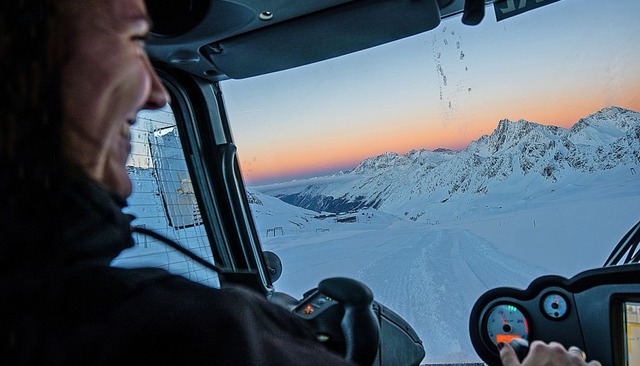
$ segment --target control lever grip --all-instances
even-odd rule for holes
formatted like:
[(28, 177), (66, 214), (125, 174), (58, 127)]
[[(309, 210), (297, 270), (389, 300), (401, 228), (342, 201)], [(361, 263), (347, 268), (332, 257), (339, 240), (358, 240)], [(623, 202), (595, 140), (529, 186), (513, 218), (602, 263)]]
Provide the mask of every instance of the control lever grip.
[(356, 362), (362, 365), (372, 365), (377, 354), (379, 343), (379, 326), (378, 321), (372, 309), (373, 295), (370, 289), (365, 285), (358, 281), (348, 278), (337, 277), (322, 280), (317, 288), (319, 292), (332, 298), (342, 304), (345, 312), (341, 323), (346, 345), (346, 351), (345, 358)]
[(529, 343), (527, 340), (520, 338), (513, 338), (509, 343), (510, 345), (514, 350), (520, 362), (522, 362), (527, 355), (529, 351)]

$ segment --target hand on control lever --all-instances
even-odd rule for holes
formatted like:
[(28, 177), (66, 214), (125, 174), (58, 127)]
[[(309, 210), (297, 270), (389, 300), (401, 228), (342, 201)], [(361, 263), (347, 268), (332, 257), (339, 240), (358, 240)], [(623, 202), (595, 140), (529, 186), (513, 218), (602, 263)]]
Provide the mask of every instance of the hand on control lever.
[(571, 346), (567, 351), (562, 344), (555, 342), (546, 343), (541, 341), (533, 341), (530, 346), (527, 341), (522, 339), (514, 339), (509, 344), (505, 343), (500, 343), (498, 347), (503, 366), (523, 366), (556, 365), (560, 366), (571, 365), (576, 365), (601, 366), (601, 363), (597, 361), (586, 362), (586, 356), (584, 352), (577, 347)]

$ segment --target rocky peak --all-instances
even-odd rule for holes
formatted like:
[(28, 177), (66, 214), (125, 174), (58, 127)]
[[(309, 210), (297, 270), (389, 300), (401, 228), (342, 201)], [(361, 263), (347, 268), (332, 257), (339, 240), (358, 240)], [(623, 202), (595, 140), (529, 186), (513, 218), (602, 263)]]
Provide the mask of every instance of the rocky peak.
[(363, 174), (369, 172), (373, 172), (386, 169), (391, 167), (403, 165), (407, 164), (407, 159), (405, 156), (398, 154), (394, 152), (386, 152), (386, 153), (370, 158), (363, 160), (353, 171), (354, 173), (359, 174)]

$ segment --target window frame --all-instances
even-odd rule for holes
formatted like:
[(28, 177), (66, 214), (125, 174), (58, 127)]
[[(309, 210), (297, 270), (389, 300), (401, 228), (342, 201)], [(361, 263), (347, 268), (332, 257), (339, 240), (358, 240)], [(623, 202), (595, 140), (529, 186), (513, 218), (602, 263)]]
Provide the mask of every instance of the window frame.
[(181, 71), (160, 66), (155, 67), (171, 98), (171, 108), (174, 114), (187, 167), (192, 180), (195, 195), (199, 205), (215, 263), (226, 272), (220, 276), (220, 284), (235, 283), (245, 285), (265, 294), (273, 292), (273, 288), (250, 209), (222, 96), (218, 83), (200, 79)]

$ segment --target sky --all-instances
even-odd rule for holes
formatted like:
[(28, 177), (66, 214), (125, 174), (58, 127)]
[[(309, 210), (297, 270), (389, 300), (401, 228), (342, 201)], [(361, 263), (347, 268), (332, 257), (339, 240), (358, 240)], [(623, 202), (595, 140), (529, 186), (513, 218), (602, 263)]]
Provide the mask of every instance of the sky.
[(480, 26), (470, 27), (462, 24), (459, 16), (446, 19), (434, 30), (389, 44), (295, 69), (242, 80), (228, 80), (221, 83), (245, 182), (256, 185), (307, 177), (353, 168), (363, 159), (389, 151), (405, 153), (413, 149), (433, 149), (441, 147), (459, 150), (484, 134), (490, 134), (501, 119), (524, 119), (534, 122), (569, 127), (582, 118), (610, 104), (640, 111), (640, 24), (636, 19), (640, 11), (640, 2), (633, 0), (562, 0), (530, 12), (496, 23), (492, 8), (487, 8), (487, 14)]

